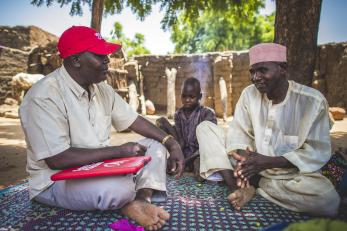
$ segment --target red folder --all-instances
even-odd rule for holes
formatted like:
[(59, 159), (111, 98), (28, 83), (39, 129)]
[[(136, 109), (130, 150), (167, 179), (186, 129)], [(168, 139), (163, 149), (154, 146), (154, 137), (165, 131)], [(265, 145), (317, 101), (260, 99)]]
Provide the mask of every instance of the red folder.
[(51, 180), (54, 181), (73, 179), (77, 179), (95, 177), (102, 176), (115, 175), (130, 174), (134, 174), (138, 172), (142, 168), (151, 160), (151, 156), (141, 156), (139, 157), (132, 157), (113, 159), (82, 166), (63, 170), (51, 176)]

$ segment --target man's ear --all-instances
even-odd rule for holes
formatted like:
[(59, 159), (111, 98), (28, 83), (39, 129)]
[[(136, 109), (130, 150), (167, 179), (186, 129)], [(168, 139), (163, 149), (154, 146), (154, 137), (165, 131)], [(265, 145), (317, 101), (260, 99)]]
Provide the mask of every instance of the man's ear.
[(280, 73), (283, 75), (285, 75), (287, 72), (287, 63), (283, 63), (285, 62), (279, 64), (280, 69)]
[(287, 75), (287, 69), (282, 67), (280, 72), (281, 72), (282, 75), (285, 76)]
[(81, 65), (80, 61), (80, 57), (78, 55), (74, 55), (72, 56), (71, 57), (71, 62), (74, 67), (80, 67)]

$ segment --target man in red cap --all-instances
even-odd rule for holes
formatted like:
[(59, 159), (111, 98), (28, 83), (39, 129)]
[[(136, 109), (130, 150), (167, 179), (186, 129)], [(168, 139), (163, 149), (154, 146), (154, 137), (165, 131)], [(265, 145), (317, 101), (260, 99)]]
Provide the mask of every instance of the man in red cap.
[[(58, 49), (64, 61), (62, 66), (48, 75), (32, 87), (26, 95), (20, 108), (20, 116), (27, 143), (27, 169), (29, 173), (29, 180), (30, 198), (46, 204), (74, 210), (95, 210), (121, 209), (123, 213), (149, 230), (156, 230), (162, 227), (169, 218), (169, 214), (161, 208), (151, 204), (152, 195), (166, 191), (166, 160), (168, 155), (168, 169), (174, 174), (181, 174), (183, 167), (183, 156), (179, 145), (176, 140), (139, 115), (108, 85), (104, 82), (107, 74), (109, 59), (107, 55), (116, 52), (121, 46), (117, 44), (108, 43), (93, 29), (81, 26), (73, 26), (65, 31), (61, 36), (58, 43)], [(60, 170), (115, 158), (137, 156), (139, 155), (150, 155), (152, 159), (137, 176), (135, 181), (132, 175), (113, 176), (52, 182), (49, 177)], [(118, 146), (109, 146), (111, 124), (118, 132), (128, 128), (148, 138), (135, 143), (131, 142)]]
[(226, 183), (230, 191), (228, 199), (234, 208), (239, 210), (254, 196), (256, 186), (259, 194), (270, 201), (293, 211), (304, 212), (320, 215), (333, 215), (337, 213), (340, 199), (331, 182), (320, 173), (320, 169), (326, 164), (331, 156), (331, 149), (329, 132), (330, 127), (327, 102), (323, 95), (316, 90), (288, 80), (287, 75), (286, 47), (278, 44), (270, 43), (263, 43), (252, 47), (249, 51), (251, 80), (253, 84), (244, 89), (236, 106), (235, 113), (227, 134), (215, 125), (208, 122), (202, 122), (197, 129), (197, 135), (201, 160), (201, 176), (208, 179), (220, 176)]

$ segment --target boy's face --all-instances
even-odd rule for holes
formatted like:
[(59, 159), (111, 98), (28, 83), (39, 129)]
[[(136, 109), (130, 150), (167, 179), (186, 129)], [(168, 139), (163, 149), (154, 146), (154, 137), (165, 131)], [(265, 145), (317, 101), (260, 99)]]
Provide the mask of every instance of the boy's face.
[(181, 100), (183, 105), (183, 108), (188, 109), (194, 109), (199, 103), (199, 99), (200, 101), (201, 97), (200, 89), (196, 89), (198, 88), (194, 85), (192, 84), (185, 84), (183, 88), (181, 96)]

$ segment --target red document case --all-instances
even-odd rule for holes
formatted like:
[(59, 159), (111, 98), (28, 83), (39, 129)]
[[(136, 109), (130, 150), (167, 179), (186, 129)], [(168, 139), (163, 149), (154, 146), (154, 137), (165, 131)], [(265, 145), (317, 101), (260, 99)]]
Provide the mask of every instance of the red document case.
[(133, 157), (113, 159), (95, 163), (79, 167), (72, 168), (61, 171), (51, 176), (51, 180), (54, 181), (73, 179), (77, 179), (94, 177), (114, 175), (130, 174), (134, 174), (138, 172), (142, 168), (151, 160), (151, 156), (142, 156), (138, 157)]

